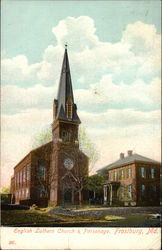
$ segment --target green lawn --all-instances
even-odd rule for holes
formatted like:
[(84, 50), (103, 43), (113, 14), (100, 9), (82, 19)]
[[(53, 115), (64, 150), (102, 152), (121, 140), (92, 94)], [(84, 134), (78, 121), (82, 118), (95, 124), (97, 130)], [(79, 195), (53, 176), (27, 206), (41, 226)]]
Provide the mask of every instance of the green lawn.
[(153, 217), (154, 216), (150, 214), (144, 215), (146, 214), (129, 214), (122, 216), (111, 215), (107, 214), (106, 216), (90, 216), (84, 215), (80, 216), (76, 215), (72, 216), (73, 215), (63, 215), (49, 214), (49, 208), (45, 209), (35, 210), (11, 210), (1, 211), (1, 224), (5, 226), (14, 225), (16, 226), (21, 225), (33, 225), (37, 226), (41, 225), (48, 226), (66, 224), (71, 223), (69, 224), (82, 223), (87, 223), (88, 225), (93, 222), (94, 223), (107, 223), (107, 227), (110, 223), (115, 225), (116, 223), (120, 226), (125, 225), (123, 224), (127, 223), (131, 226), (132, 226), (136, 223), (140, 222), (151, 221)]
[(4, 225), (13, 225), (28, 224), (39, 224), (48, 223), (52, 223), (58, 220), (56, 219), (58, 218), (52, 218), (46, 213), (41, 213), (37, 211), (23, 210), (8, 210), (6, 211), (1, 211), (1, 224)]

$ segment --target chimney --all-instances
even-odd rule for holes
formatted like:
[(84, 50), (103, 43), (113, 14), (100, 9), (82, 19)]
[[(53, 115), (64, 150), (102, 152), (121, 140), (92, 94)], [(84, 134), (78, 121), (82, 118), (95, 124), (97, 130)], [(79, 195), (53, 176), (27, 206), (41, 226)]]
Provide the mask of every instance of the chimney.
[(120, 159), (124, 159), (124, 153), (120, 153)]
[(128, 156), (132, 156), (133, 152), (132, 150), (128, 150)]

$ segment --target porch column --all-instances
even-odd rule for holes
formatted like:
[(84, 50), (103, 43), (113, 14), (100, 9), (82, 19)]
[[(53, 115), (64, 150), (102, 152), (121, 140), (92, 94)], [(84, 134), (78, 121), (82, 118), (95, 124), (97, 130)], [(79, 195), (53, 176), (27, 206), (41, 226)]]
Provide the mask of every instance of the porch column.
[(107, 185), (104, 185), (104, 205), (107, 205)]
[(112, 197), (113, 199), (112, 194), (112, 184), (110, 184), (110, 207), (112, 204)]

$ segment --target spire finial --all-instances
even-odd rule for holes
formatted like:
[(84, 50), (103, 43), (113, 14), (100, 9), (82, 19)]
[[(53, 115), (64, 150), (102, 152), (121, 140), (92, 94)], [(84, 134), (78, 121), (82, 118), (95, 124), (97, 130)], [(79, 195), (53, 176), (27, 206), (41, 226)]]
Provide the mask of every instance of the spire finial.
[(66, 42), (65, 44), (65, 49), (67, 49), (67, 45), (68, 46)]

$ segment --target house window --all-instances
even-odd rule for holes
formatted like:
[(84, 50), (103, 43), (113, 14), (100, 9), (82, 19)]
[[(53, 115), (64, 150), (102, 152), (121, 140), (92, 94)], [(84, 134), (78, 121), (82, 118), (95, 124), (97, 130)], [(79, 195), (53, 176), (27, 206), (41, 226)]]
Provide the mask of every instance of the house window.
[(40, 185), (38, 188), (38, 194), (40, 198), (45, 197), (45, 189), (43, 185)]
[(45, 179), (45, 169), (44, 165), (40, 164), (42, 165), (39, 165), (39, 175), (40, 179)]
[(114, 174), (114, 181), (118, 180), (117, 179), (117, 171), (115, 169)]
[(129, 167), (128, 166), (127, 173), (127, 177), (130, 178), (132, 174), (132, 169)]
[(145, 195), (145, 186), (146, 185), (142, 184), (141, 189), (141, 194), (143, 198)]
[(124, 198), (124, 186), (121, 186), (120, 190), (120, 194), (122, 201)]
[(128, 198), (132, 198), (132, 185), (128, 185)]
[(120, 169), (120, 179), (123, 179), (124, 177), (124, 169)]
[(146, 178), (146, 168), (145, 167), (141, 167), (141, 176), (142, 178)]
[(30, 180), (30, 167), (28, 165), (26, 168), (26, 179), (29, 180)]
[(151, 177), (152, 179), (155, 178), (155, 169), (153, 168), (151, 168)]

